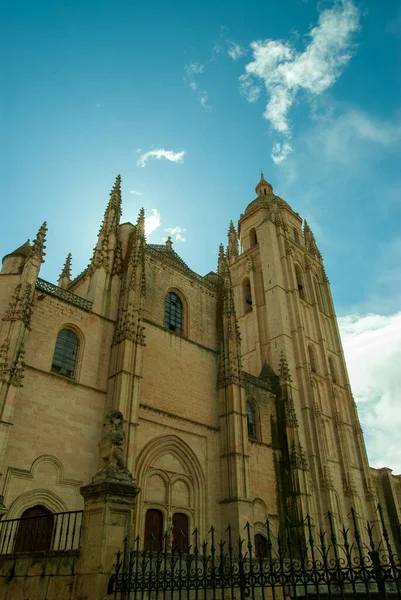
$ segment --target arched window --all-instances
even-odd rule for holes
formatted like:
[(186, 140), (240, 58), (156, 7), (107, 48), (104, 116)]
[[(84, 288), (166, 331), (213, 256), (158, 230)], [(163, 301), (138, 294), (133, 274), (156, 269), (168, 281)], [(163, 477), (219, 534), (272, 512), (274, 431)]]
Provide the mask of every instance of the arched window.
[(257, 236), (255, 228), (252, 228), (250, 231), (250, 246), (251, 248), (257, 245)]
[(317, 372), (316, 363), (315, 352), (313, 347), (309, 345), (308, 348), (309, 359), (311, 370), (311, 371), (315, 373)]
[(146, 511), (145, 526), (145, 534), (144, 545), (145, 549), (154, 551), (158, 550), (162, 550), (163, 538), (163, 514), (160, 510), (154, 509), (150, 509)]
[(306, 299), (305, 292), (305, 288), (304, 288), (302, 271), (298, 265), (295, 265), (295, 271), (297, 288), (299, 293), (300, 298), (304, 300)]
[(246, 407), (247, 429), (248, 433), (248, 437), (254, 439), (256, 438), (256, 427), (255, 410), (253, 406), (250, 402), (247, 402)]
[(252, 297), (250, 281), (247, 277), (242, 283), (242, 288), (244, 304), (244, 312), (246, 313), (252, 311), (252, 303), (253, 305)]
[(331, 376), (333, 383), (338, 383), (338, 381), (336, 369), (334, 361), (332, 357), (329, 357), (329, 367)]
[(36, 505), (24, 511), (19, 522), (18, 528), (15, 539), (14, 552), (48, 551), (52, 549), (53, 520), (52, 513), (42, 505)]
[(301, 243), (299, 241), (299, 235), (298, 231), (294, 226), (293, 230), (294, 240), (297, 244)]
[(188, 520), (188, 516), (183, 513), (175, 513), (173, 516), (173, 545), (176, 551), (186, 552), (190, 543), (188, 537), (189, 529)]
[(255, 553), (257, 557), (260, 557), (265, 558), (268, 556), (268, 552), (267, 539), (261, 534), (259, 533), (255, 535), (254, 539)]
[(58, 334), (53, 357), (51, 370), (56, 373), (63, 375), (67, 377), (74, 378), (77, 359), (78, 345), (78, 339), (75, 333), (70, 329), (62, 329)]
[(183, 333), (183, 308), (182, 301), (176, 293), (172, 292), (168, 292), (165, 299), (164, 324), (166, 328), (180, 335)]

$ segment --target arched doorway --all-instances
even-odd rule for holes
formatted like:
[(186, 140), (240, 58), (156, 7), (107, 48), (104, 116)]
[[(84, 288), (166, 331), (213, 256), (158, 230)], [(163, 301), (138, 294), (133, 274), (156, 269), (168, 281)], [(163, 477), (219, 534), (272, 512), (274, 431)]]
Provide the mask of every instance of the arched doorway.
[(21, 552), (44, 551), (51, 550), (52, 545), (53, 521), (52, 513), (48, 509), (41, 505), (36, 505), (24, 511), (19, 522), (18, 528), (15, 539), (14, 552)]

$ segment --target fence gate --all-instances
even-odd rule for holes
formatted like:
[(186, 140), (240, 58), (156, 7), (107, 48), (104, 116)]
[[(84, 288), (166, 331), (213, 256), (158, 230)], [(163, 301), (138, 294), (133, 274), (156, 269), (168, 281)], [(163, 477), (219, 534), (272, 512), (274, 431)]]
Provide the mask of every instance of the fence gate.
[(182, 530), (174, 548), (166, 533), (161, 544), (154, 538), (146, 543), (150, 550), (143, 549), (143, 542), (137, 537), (134, 548), (125, 547), (117, 556), (108, 590), (117, 600), (246, 600), (283, 600), (287, 598), (315, 598), (319, 600), (350, 600), (357, 599), (380, 600), (401, 599), (401, 566), (395, 549), (401, 546), (400, 525), (391, 530), (397, 532), (398, 540), (393, 535), (391, 540), (382, 518), (381, 506), (377, 509), (382, 523), (362, 525), (354, 509), (350, 514), (350, 527), (337, 527), (330, 512), (327, 516), (328, 531), (317, 530), (309, 516), (295, 528), (288, 520), (284, 536), (274, 537), (268, 520), (263, 531), (253, 538), (250, 524), (245, 525), (243, 537), (234, 539), (230, 525), (225, 532), (225, 540), (217, 541), (216, 530), (211, 526), (206, 540), (201, 540), (197, 529), (188, 541)]

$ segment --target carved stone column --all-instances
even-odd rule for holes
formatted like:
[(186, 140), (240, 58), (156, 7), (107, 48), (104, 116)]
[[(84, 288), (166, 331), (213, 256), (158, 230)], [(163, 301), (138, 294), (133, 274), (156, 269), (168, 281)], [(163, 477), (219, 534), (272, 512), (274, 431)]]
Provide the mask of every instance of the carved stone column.
[(124, 539), (127, 538), (128, 546), (132, 546), (134, 537), (133, 528), (136, 498), (140, 490), (126, 466), (125, 456), (122, 448), (125, 437), (122, 427), (123, 416), (120, 411), (113, 410), (107, 415), (104, 426), (104, 436), (98, 445), (103, 463), (102, 467), (93, 478), (92, 483), (82, 487), (80, 491), (84, 499), (84, 508), (76, 579), (72, 599), (107, 598), (107, 590), (117, 552), (123, 548)]

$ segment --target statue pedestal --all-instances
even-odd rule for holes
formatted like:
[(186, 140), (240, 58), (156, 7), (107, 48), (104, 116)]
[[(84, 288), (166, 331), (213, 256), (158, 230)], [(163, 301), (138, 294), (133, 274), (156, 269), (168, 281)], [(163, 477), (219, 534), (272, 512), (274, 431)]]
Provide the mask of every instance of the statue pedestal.
[(132, 544), (134, 515), (136, 497), (140, 490), (138, 485), (134, 482), (126, 482), (106, 478), (84, 486), (80, 490), (85, 502), (80, 542), (80, 553), (77, 568), (76, 588), (74, 598), (107, 598), (107, 586), (112, 573), (116, 552), (123, 549), (123, 541), (127, 536), (129, 548)]

